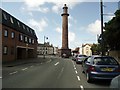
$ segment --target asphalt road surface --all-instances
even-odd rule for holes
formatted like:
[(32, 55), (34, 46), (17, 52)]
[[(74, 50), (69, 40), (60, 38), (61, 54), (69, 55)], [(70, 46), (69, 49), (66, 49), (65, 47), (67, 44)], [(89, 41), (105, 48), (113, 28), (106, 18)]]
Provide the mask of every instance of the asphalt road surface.
[(42, 63), (43, 62), (33, 63), (29, 63), (12, 67), (3, 67), (2, 80), (2, 87), (5, 88), (81, 88), (81, 90), (85, 90), (85, 88), (109, 88), (109, 81), (95, 81), (92, 83), (87, 83), (85, 75), (82, 73), (82, 69), (81, 65), (77, 64), (69, 58), (70, 59), (65, 58), (61, 58), (57, 57), (56, 58), (52, 57), (47, 59), (46, 60), (46, 61)]

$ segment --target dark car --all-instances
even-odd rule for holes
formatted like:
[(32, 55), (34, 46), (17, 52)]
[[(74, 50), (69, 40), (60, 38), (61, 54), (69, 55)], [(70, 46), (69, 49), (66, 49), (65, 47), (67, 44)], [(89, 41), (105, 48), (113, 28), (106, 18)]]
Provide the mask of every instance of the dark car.
[(82, 62), (88, 57), (85, 55), (78, 55), (76, 58), (76, 63), (78, 64), (82, 64)]
[(120, 75), (120, 66), (118, 62), (112, 57), (108, 56), (95, 56), (97, 55), (93, 56), (90, 57), (85, 60), (84, 59), (83, 66), (83, 71), (85, 74), (87, 78), (87, 82), (90, 82), (94, 79), (110, 80), (111, 80), (118, 75)]
[(120, 75), (119, 75), (114, 78), (112, 80), (110, 84), (110, 88), (112, 89), (116, 88), (116, 89), (120, 90)]

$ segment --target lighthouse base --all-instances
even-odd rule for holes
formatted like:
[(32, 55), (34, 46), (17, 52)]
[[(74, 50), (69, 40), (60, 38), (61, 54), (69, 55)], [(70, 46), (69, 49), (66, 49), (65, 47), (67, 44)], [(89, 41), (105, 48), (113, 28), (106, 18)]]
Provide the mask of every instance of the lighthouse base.
[(69, 58), (71, 55), (71, 49), (60, 49), (60, 56), (64, 58)]

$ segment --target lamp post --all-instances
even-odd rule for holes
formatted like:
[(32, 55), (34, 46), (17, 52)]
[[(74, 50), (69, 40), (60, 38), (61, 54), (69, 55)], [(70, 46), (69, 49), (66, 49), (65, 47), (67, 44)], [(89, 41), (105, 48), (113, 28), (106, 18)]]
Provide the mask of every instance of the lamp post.
[(44, 37), (44, 51), (43, 56), (45, 60), (45, 40), (49, 38), (45, 36)]

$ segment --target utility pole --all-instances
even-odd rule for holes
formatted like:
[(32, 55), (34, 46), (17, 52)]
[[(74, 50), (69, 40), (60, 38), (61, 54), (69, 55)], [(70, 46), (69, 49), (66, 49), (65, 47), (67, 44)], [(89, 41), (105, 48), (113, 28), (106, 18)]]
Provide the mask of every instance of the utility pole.
[(100, 1), (101, 13), (101, 41), (102, 39), (101, 43), (102, 55), (104, 55), (104, 44), (103, 31), (103, 4), (102, 0)]

